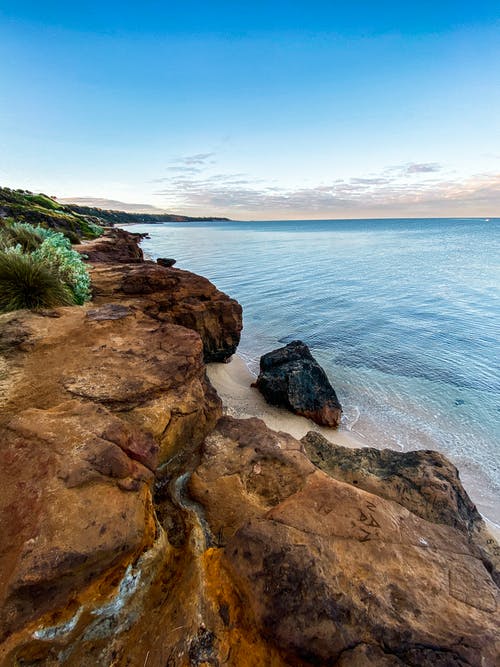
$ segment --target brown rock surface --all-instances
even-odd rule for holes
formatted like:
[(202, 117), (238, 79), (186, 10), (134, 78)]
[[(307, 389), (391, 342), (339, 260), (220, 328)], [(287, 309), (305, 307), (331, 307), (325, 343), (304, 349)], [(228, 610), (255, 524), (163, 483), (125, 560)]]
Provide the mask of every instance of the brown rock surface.
[(144, 258), (142, 250), (139, 245), (140, 240), (143, 235), (129, 232), (119, 228), (107, 228), (106, 233), (102, 236), (90, 241), (86, 241), (79, 245), (74, 246), (74, 249), (84, 255), (89, 262), (110, 264), (115, 263), (143, 262)]
[(310, 431), (301, 440), (311, 461), (330, 476), (402, 505), (416, 515), (434, 523), (449, 525), (466, 534), (472, 548), (477, 550), (496, 583), (500, 586), (500, 548), (489, 533), (481, 516), (463, 488), (456, 467), (439, 452), (427, 450), (423, 451), (397, 452), (389, 449), (381, 450), (373, 448), (352, 449), (333, 444), (316, 432)]
[[(156, 438), (160, 446), (160, 462), (164, 461), (188, 442), (199, 443), (214, 424), (221, 410), (220, 401), (206, 379), (201, 340), (195, 332), (175, 325), (152, 320), (139, 311), (113, 303), (97, 308), (68, 308), (59, 310), (57, 319), (30, 314), (3, 316), (3, 326), (0, 332), (0, 346), (3, 336), (10, 342), (7, 373), (10, 381), (0, 405), (0, 414), (17, 413), (29, 407), (47, 409), (75, 397), (103, 405), (121, 414), (123, 418), (144, 428)], [(16, 335), (21, 342), (16, 348), (12, 343)]]
[(369, 655), (384, 656), (379, 665), (496, 665), (500, 655), (499, 591), (475, 547), (461, 530), (424, 519), (401, 504), (332, 478), (312, 465), (299, 442), (284, 434), (271, 432), (258, 420), (238, 421), (225, 417), (205, 442), (202, 462), (191, 478), (190, 487), (193, 496), (202, 506), (211, 531), (217, 536), (221, 561), (239, 594), (242, 606), (251, 611), (251, 621), (268, 641), (281, 651), (286, 664), (369, 664)]
[(144, 463), (154, 468), (157, 448), (152, 438), (112, 415), (105, 408), (73, 401), (48, 410), (27, 409), (15, 417), (1, 430), (0, 471), (2, 498), (0, 529), (3, 544), (0, 554), (0, 616), (1, 640), (13, 629), (70, 602), (74, 605), (76, 595), (114, 567), (123, 568), (139, 556), (142, 550), (153, 543), (155, 531), (150, 490), (153, 473)]
[(206, 378), (203, 358), (225, 358), (240, 340), (241, 308), (202, 277), (140, 260), (135, 239), (117, 229), (117, 234), (92, 243), (95, 302), (84, 308), (63, 308), (36, 314), (21, 312), (0, 316), (0, 666), (207, 667), (299, 667), (334, 664), (343, 667), (453, 666), (496, 667), (500, 653), (499, 594), (493, 578), (497, 545), (488, 542), (479, 515), (461, 487), (455, 468), (434, 452), (401, 454), (338, 448), (310, 433), (301, 443), (285, 433), (272, 432), (260, 420), (219, 419), (222, 404)]
[(109, 649), (111, 637), (139, 617), (146, 605), (141, 598), (169, 561), (171, 551), (163, 529), (158, 525), (151, 495), (156, 468), (180, 452), (192, 450), (212, 429), (221, 411), (220, 401), (206, 379), (201, 338), (192, 330), (154, 320), (131, 308), (114, 303), (98, 307), (61, 309), (39, 314), (20, 312), (0, 317), (0, 349), (3, 353), (0, 404), (0, 535), (0, 643), (0, 664), (9, 666), (42, 659), (47, 664), (61, 664), (63, 645), (75, 656), (81, 651), (82, 661), (68, 664), (95, 664), (88, 654), (95, 649), (96, 636)]
[(177, 324), (194, 330), (199, 334), (203, 342), (205, 361), (225, 361), (236, 351), (242, 327), (242, 308), (237, 302), (218, 290), (205, 278), (180, 269), (163, 267), (153, 262), (144, 262), (132, 265), (95, 265), (92, 274), (94, 302), (98, 304), (114, 301), (139, 309), (154, 320)]

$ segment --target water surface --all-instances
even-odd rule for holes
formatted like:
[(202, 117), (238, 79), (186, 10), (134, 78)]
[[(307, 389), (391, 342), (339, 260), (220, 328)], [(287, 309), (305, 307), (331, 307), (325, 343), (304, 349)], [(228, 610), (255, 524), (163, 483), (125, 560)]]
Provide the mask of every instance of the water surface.
[(500, 524), (500, 380), (497, 367), (500, 357), (500, 300), (499, 221), (466, 219), (172, 223), (157, 225), (135, 225), (133, 229), (151, 235), (142, 245), (150, 255), (177, 258), (177, 266), (202, 274), (239, 301), (244, 308), (244, 330), (239, 352), (256, 371), (260, 355), (295, 338), (305, 341), (327, 371), (344, 407), (343, 425), (371, 444), (403, 450), (422, 448), (438, 449), (454, 461), (467, 485), (475, 484), (474, 496), (485, 514)]

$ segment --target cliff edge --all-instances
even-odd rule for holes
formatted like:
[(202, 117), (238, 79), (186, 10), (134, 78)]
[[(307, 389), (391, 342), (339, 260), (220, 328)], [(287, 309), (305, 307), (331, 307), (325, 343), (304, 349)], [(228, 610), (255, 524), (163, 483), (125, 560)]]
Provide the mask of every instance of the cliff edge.
[(200, 276), (144, 260), (136, 235), (115, 229), (80, 247), (91, 265), (93, 302), (84, 307), (70, 307), (35, 313), (22, 311), (0, 316), (0, 665), (175, 667), (208, 665), (257, 666), (315, 665), (368, 666), (439, 665), (495, 667), (500, 659), (499, 570), (500, 551), (462, 487), (456, 470), (445, 458), (430, 451), (405, 454), (339, 448), (312, 433), (301, 441), (269, 429), (258, 419), (238, 420), (222, 416), (222, 403), (206, 377), (205, 362), (226, 360), (237, 349), (242, 323), (241, 306)]

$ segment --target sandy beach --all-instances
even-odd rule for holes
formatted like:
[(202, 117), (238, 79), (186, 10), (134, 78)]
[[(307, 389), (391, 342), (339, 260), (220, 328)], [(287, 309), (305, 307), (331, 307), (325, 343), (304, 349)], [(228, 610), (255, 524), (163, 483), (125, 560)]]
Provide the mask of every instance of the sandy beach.
[(274, 407), (268, 404), (258, 390), (249, 386), (256, 378), (250, 371), (242, 358), (234, 354), (229, 363), (213, 363), (208, 365), (207, 370), (209, 378), (223, 402), (225, 413), (231, 416), (239, 418), (257, 417), (263, 420), (269, 428), (278, 431), (284, 431), (299, 439), (309, 431), (316, 431), (336, 444), (352, 448), (368, 446), (365, 440), (346, 430), (339, 430), (320, 426), (308, 419), (293, 414), (284, 409)]
[[(356, 447), (374, 446), (360, 435), (347, 430), (322, 427), (307, 419), (293, 414), (284, 409), (273, 407), (268, 404), (257, 389), (250, 386), (255, 379), (242, 358), (234, 354), (229, 363), (212, 363), (207, 365), (207, 373), (210, 380), (217, 391), (223, 402), (225, 414), (238, 418), (258, 417), (264, 421), (268, 427), (274, 430), (287, 432), (299, 440), (309, 431), (315, 431), (321, 434), (333, 443), (347, 447), (358, 448)], [(480, 494), (479, 489), (475, 489), (468, 480), (467, 489), (472, 499), (481, 511)], [(485, 517), (488, 528), (500, 543), (500, 527), (493, 523)]]

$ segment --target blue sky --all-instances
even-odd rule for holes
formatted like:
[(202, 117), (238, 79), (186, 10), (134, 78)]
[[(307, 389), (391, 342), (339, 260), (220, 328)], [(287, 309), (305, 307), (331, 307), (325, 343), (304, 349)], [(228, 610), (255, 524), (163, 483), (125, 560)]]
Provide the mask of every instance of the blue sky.
[(346, 217), (500, 215), (500, 11), (494, 2), (351, 2), (155, 2), (29, 2), (0, 0), (0, 184), (43, 191), (61, 197), (101, 198), (139, 203), (190, 214), (218, 214), (243, 219)]

